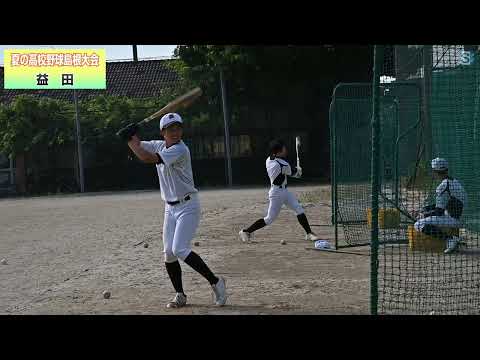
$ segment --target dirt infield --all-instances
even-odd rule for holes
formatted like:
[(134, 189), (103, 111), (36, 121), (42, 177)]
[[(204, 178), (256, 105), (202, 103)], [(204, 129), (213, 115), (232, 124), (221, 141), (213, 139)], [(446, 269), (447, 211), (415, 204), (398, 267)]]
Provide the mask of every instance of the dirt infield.
[[(229, 190), (205, 190), (200, 192), (202, 218), (195, 240), (200, 246), (193, 246), (215, 272), (225, 277), (230, 296), (226, 307), (213, 307), (210, 287), (205, 280), (186, 265), (182, 264), (185, 291), (190, 305), (182, 309), (165, 309), (165, 303), (171, 299), (173, 292), (163, 264), (161, 236), (164, 206), (158, 191), (0, 200), (0, 258), (5, 258), (9, 263), (0, 266), (0, 314), (368, 314), (369, 270), (368, 249), (355, 249), (356, 254), (313, 251), (313, 244), (305, 241), (303, 231), (293, 213), (284, 208), (274, 224), (257, 232), (252, 244), (241, 243), (238, 238), (238, 230), (264, 215), (267, 205), (267, 187)], [(316, 225), (330, 225), (330, 194), (328, 186), (299, 186), (290, 188), (304, 204), (310, 223)], [(314, 226), (314, 231), (324, 238), (333, 240), (333, 226)], [(101, 295), (104, 290), (111, 291), (111, 298), (107, 300)], [(147, 242), (150, 246), (146, 249), (142, 242)], [(280, 240), (285, 240), (287, 245), (281, 245)]]

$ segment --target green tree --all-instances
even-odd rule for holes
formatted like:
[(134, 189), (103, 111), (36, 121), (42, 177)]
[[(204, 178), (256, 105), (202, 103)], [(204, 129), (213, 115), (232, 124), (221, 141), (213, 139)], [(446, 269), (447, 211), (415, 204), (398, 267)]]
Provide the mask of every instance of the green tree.
[(39, 99), (29, 96), (23, 95), (18, 97), (10, 104), (0, 104), (0, 152), (10, 155), (14, 155), (23, 152), (31, 150), (34, 146), (41, 145), (51, 147), (65, 144), (73, 140), (71, 129), (73, 125), (73, 118), (71, 117), (72, 107), (70, 104), (49, 98)]
[[(176, 64), (176, 69), (186, 81), (202, 86), (211, 105), (205, 109), (210, 113), (221, 111), (221, 96), (219, 84), (219, 70), (223, 69), (226, 80), (233, 126), (242, 125), (241, 111), (253, 107), (273, 110), (290, 103), (292, 108), (300, 108), (312, 112), (319, 107), (319, 102), (324, 102), (323, 107), (327, 107), (334, 87), (339, 81), (370, 81), (369, 73), (364, 71), (371, 59), (371, 46), (342, 46), (332, 45), (310, 46), (251, 46), (229, 45), (218, 46), (214, 45), (181, 45), (176, 48), (175, 54), (181, 61)], [(268, 127), (273, 126), (267, 120), (263, 126)]]
[(0, 105), (0, 152), (8, 155), (16, 159), (16, 176), (19, 192), (23, 193), (26, 192), (26, 173), (25, 154), (34, 150), (42, 148), (53, 151), (58, 148), (73, 141), (72, 130), (73, 120), (69, 112), (71, 112), (71, 106), (67, 103), (56, 100), (45, 98), (39, 100), (31, 96), (22, 95), (16, 98), (12, 103)]

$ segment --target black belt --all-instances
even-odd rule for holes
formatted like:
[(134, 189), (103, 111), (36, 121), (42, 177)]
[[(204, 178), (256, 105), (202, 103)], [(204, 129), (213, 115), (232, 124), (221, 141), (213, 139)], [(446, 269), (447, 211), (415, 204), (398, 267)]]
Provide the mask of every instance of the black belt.
[(168, 204), (172, 206), (175, 205), (176, 205), (182, 202), (188, 201), (192, 198), (189, 195), (187, 196), (182, 200), (184, 201), (179, 201), (169, 202), (167, 201)]
[(287, 184), (283, 185), (275, 185), (274, 183), (274, 186), (276, 186), (280, 188), (287, 188)]

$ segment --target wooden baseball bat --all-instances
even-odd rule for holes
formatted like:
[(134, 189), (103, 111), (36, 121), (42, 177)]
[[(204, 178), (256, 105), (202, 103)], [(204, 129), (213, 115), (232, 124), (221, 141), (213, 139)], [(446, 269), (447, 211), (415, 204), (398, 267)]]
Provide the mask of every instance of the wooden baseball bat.
[[(189, 107), (194, 101), (202, 95), (202, 89), (197, 87), (182, 95), (176, 98), (170, 102), (158, 111), (137, 123), (138, 126), (141, 126), (168, 113), (177, 111), (178, 109), (185, 108)], [(117, 132), (117, 135), (119, 135), (123, 129), (122, 129)]]
[(300, 136), (296, 136), (296, 148), (297, 164), (296, 163), (297, 168), (300, 168), (300, 155), (299, 157), (300, 151), (301, 141)]
[(202, 95), (202, 89), (197, 87), (183, 95), (178, 97), (172, 101), (158, 111), (139, 122), (137, 125), (140, 126), (164, 115), (171, 112), (174, 112), (181, 108), (186, 108), (192, 104), (196, 99)]

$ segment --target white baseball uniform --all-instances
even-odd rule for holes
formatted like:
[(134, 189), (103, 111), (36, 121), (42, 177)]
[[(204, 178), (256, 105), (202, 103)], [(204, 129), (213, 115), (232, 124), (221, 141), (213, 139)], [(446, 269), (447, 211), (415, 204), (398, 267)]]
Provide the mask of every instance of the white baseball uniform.
[[(266, 217), (264, 217), (264, 220), (267, 225), (271, 224), (277, 217), (281, 209), (284, 204), (292, 210), (294, 211), (297, 216), (304, 213), (304, 209), (300, 204), (294, 194), (287, 190), (287, 176), (292, 176), (292, 170), (288, 162), (281, 158), (271, 156), (266, 159), (266, 169), (271, 183), (271, 187), (269, 191), (269, 205)], [(296, 172), (293, 176), (297, 176)]]
[[(190, 151), (183, 141), (174, 144), (167, 148), (164, 140), (154, 140), (150, 141), (141, 141), (141, 147), (146, 150), (152, 153), (158, 153), (164, 162), (156, 165), (158, 174), (162, 199), (165, 201), (165, 210), (163, 232), (163, 241), (165, 258), (165, 262), (170, 263), (177, 261), (177, 257), (184, 261), (191, 251), (191, 241), (195, 234), (200, 221), (200, 205), (197, 194), (199, 190), (195, 189), (192, 170)], [(180, 202), (177, 204), (169, 204), (169, 202)]]
[(419, 220), (413, 225), (417, 231), (422, 231), (422, 230), (426, 224), (435, 225), (441, 227), (448, 227), (459, 228), (462, 224), (460, 218), (453, 217), (448, 212), (447, 205), (452, 195), (462, 202), (463, 206), (463, 211), (466, 207), (467, 201), (467, 196), (463, 187), (459, 181), (455, 179), (444, 179), (436, 190), (436, 203), (434, 207), (444, 209), (443, 215), (437, 216), (430, 216)]

